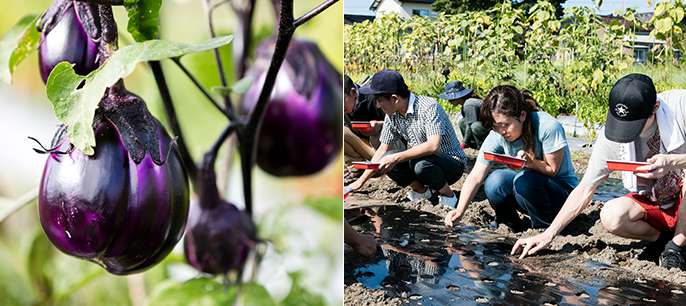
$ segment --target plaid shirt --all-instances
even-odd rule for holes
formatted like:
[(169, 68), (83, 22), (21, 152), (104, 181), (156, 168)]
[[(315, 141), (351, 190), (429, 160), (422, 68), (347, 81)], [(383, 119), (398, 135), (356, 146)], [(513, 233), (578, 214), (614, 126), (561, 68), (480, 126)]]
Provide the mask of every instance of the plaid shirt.
[(416, 96), (412, 93), (409, 98), (408, 107), (405, 117), (397, 112), (391, 115), (386, 115), (380, 138), (380, 141), (385, 144), (390, 144), (401, 138), (407, 142), (408, 149), (426, 142), (429, 136), (440, 134), (440, 145), (439, 152), (450, 156), (461, 161), (466, 165), (467, 159), (459, 144), (457, 137), (447, 114), (442, 107), (435, 99), (423, 96)]

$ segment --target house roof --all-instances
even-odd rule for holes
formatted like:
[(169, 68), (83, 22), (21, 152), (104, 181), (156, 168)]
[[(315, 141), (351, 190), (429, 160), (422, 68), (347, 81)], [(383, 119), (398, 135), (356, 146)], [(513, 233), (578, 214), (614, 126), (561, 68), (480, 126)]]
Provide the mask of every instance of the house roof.
[[(398, 0), (399, 2), (412, 3), (417, 3), (432, 4), (436, 1), (434, 0)], [(384, 0), (373, 0), (370, 6), (370, 10), (375, 11), (378, 7)]]
[(617, 21), (626, 28), (634, 28), (638, 32), (649, 32), (653, 29), (649, 25), (645, 24), (652, 18), (653, 12), (647, 13), (636, 13), (635, 16), (637, 21), (639, 21), (639, 24), (634, 24), (634, 22), (629, 22), (625, 20), (622, 16), (608, 15), (603, 15), (599, 16), (603, 22), (608, 24), (614, 22), (612, 21)]
[(346, 24), (357, 23), (362, 22), (366, 20), (373, 21), (375, 18), (375, 16), (365, 15), (348, 14), (344, 14), (344, 23)]

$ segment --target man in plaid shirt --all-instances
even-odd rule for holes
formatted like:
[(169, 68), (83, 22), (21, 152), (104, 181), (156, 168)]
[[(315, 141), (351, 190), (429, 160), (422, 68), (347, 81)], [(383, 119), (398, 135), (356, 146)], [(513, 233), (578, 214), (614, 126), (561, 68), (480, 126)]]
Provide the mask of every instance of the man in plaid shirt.
[[(397, 71), (384, 70), (375, 74), (367, 85), (360, 88), (360, 93), (374, 96), (377, 105), (386, 114), (380, 139), (381, 144), (372, 157), (372, 161), (380, 163), (379, 171), (386, 174), (400, 186), (410, 186), (412, 190), (408, 194), (408, 198), (412, 201), (431, 198), (432, 190), (438, 193), (439, 203), (454, 208), (458, 200), (450, 186), (462, 176), (466, 163), (466, 157), (460, 146), (453, 128), (445, 111), (433, 98), (417, 96), (410, 92), (402, 77)], [(362, 176), (348, 187), (354, 191), (362, 187), (373, 174), (373, 170), (366, 170)], [(407, 150), (400, 151), (390, 150), (388, 145), (399, 139), (403, 139), (407, 144)]]

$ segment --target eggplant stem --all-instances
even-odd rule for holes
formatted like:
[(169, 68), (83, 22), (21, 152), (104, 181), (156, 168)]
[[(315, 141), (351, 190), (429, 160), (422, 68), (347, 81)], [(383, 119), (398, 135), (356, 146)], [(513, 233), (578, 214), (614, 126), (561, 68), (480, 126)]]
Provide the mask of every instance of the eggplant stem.
[(339, 1), (337, 0), (328, 0), (321, 3), (321, 4), (305, 14), (294, 21), (294, 27), (298, 27), (311, 19), (316, 16), (323, 11), (337, 2)]
[(196, 183), (198, 169), (192, 158), (184, 140), (183, 134), (177, 118), (176, 113), (161, 65), (159, 61), (151, 61), (149, 64), (153, 73), (165, 109), (165, 113), (173, 133), (178, 137), (177, 143), (178, 145), (180, 155), (184, 165), (189, 174), (190, 179), (192, 183)]
[(213, 106), (223, 115), (232, 121), (236, 121), (237, 119), (233, 114), (228, 112), (216, 101), (212, 97), (209, 92), (208, 93), (195, 77), (181, 62), (179, 58), (175, 58), (171, 60), (184, 72), (184, 73), (191, 81), (202, 93)]

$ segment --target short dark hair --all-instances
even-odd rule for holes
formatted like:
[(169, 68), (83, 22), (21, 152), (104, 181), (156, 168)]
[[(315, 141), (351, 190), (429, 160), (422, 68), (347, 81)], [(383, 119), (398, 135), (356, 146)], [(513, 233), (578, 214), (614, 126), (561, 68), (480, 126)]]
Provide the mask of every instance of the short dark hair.
[(351, 91), (355, 86), (355, 85), (351, 78), (346, 74), (345, 76), (344, 74), (344, 91), (345, 95), (349, 95), (348, 96), (352, 94)]
[(382, 97), (388, 99), (394, 94), (406, 99), (409, 98), (411, 91), (406, 87), (399, 89), (398, 92), (392, 93), (385, 93), (373, 95), (375, 100)]

